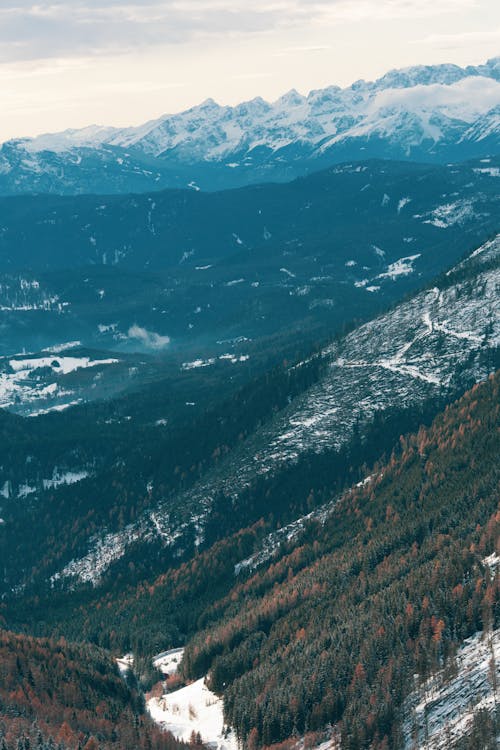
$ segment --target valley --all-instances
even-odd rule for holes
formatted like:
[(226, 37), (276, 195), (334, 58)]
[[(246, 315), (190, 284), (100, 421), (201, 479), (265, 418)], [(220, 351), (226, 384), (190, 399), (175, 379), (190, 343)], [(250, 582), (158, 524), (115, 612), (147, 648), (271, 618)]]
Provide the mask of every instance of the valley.
[(348, 86), (289, 92), (271, 103), (259, 97), (239, 104), (219, 105), (214, 100), (131, 128), (96, 126), (8, 141), (0, 146), (0, 750), (495, 750), (498, 743), (499, 628), (500, 226), (500, 57), (481, 64), (412, 66)]
[(151, 506), (137, 521), (118, 532), (110, 530), (90, 540), (88, 553), (79, 560), (71, 560), (56, 576), (96, 582), (112, 562), (125, 556), (128, 548), (143, 540), (169, 546), (195, 535), (202, 541), (213, 503), (221, 495), (235, 506), (237, 498), (310, 454), (320, 454), (326, 451), (337, 452), (349, 445), (355, 430), (363, 435), (377, 414), (388, 413), (395, 404), (404, 409), (421, 408), (428, 402), (460, 392), (470, 385), (484, 378), (498, 367), (500, 309), (499, 290), (500, 240), (496, 238), (482, 247), (474, 254), (443, 277), (441, 288), (434, 287), (397, 306), (391, 311), (362, 326), (320, 353), (325, 365), (320, 378), (263, 425), (234, 447), (212, 468), (188, 489), (158, 502), (153, 476), (144, 479), (144, 494), (149, 493)]

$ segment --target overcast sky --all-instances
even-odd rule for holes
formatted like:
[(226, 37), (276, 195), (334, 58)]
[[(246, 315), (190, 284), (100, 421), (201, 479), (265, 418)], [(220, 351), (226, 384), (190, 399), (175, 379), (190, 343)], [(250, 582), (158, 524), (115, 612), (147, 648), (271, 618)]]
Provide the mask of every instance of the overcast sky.
[(293, 86), (302, 93), (331, 84), (347, 85), (359, 78), (372, 79), (392, 68), (421, 63), (477, 64), (500, 53), (500, 1), (490, 0), (0, 0), (0, 81), (2, 96), (0, 140), (90, 124), (129, 125), (189, 107), (208, 97), (231, 104), (260, 95), (272, 101)]

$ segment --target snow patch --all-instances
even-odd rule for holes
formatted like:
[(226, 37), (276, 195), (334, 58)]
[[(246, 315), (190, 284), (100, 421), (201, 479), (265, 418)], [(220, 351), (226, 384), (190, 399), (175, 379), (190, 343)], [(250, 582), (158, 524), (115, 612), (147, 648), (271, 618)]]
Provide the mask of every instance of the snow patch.
[(167, 676), (174, 674), (178, 671), (178, 667), (182, 659), (184, 651), (184, 647), (179, 647), (161, 653), (154, 657), (152, 661), (154, 667)]
[(477, 632), (473, 637), (466, 639), (456, 658), (456, 676), (447, 680), (442, 672), (426, 681), (422, 687), (416, 690), (407, 702), (407, 718), (405, 724), (405, 750), (417, 747), (421, 750), (446, 750), (455, 741), (470, 731), (475, 713), (481, 709), (492, 711), (495, 704), (494, 690), (491, 678), (491, 669), (493, 657), (498, 668), (500, 657), (500, 628), (490, 633)]
[(205, 683), (205, 679), (201, 678), (195, 682), (179, 690), (164, 695), (160, 698), (150, 698), (147, 702), (147, 710), (154, 721), (179, 739), (189, 742), (193, 732), (200, 734), (202, 741), (215, 750), (238, 750), (238, 744), (234, 733), (226, 731), (223, 714), (223, 702), (218, 696), (208, 689)]
[[(460, 225), (472, 217), (474, 212), (472, 200), (463, 200), (445, 204), (439, 206), (430, 213), (430, 218), (425, 220), (424, 223), (432, 225), (439, 228), (445, 229), (455, 225)], [(418, 215), (413, 218), (422, 218)]]
[(413, 265), (414, 261), (420, 257), (420, 253), (415, 255), (403, 257), (392, 263), (387, 267), (387, 271), (380, 274), (375, 277), (377, 279), (390, 279), (394, 280), (398, 277), (408, 275), (414, 271)]
[(401, 198), (398, 203), (397, 209), (397, 213), (400, 214), (403, 208), (410, 203), (412, 199), (411, 198), (406, 196), (406, 197)]

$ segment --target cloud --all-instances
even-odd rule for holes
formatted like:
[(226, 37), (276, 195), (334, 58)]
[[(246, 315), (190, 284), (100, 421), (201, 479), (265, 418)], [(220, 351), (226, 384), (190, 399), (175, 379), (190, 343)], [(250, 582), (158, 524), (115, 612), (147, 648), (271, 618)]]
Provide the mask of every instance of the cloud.
[[(182, 43), (194, 38), (233, 33), (251, 34), (288, 23), (286, 12), (291, 4), (286, 0), (272, 4), (259, 0), (250, 8), (241, 0), (230, 3), (219, 0), (153, 0), (144, 4), (125, 0), (77, 0), (73, 2), (40, 2), (36, 5), (26, 0), (5, 0), (0, 10), (0, 61), (16, 61), (80, 55), (118, 54), (151, 47)], [(288, 19), (293, 21), (297, 14), (293, 12)]]
[(219, 35), (236, 34), (250, 35), (285, 28), (298, 28), (313, 24), (378, 19), (423, 17), (444, 12), (455, 12), (460, 8), (470, 8), (476, 0), (256, 0), (251, 4), (244, 0), (103, 0), (2, 0), (0, 11), (0, 62), (46, 59), (69, 56), (118, 54)]
[(488, 78), (471, 79), (467, 78), (450, 85), (438, 84), (416, 86), (410, 89), (387, 89), (378, 93), (370, 105), (370, 110), (372, 114), (382, 109), (402, 108), (407, 111), (420, 112), (438, 111), (442, 110), (446, 116), (453, 116), (474, 120), (500, 104), (500, 83)]
[(332, 46), (326, 45), (312, 45), (310, 46), (301, 46), (291, 47), (285, 48), (274, 53), (273, 57), (281, 57), (294, 56), (304, 54), (323, 52), (330, 50)]
[(448, 34), (431, 34), (423, 38), (411, 41), (414, 44), (424, 44), (432, 46), (439, 46), (447, 48), (454, 48), (471, 45), (475, 46), (484, 43), (496, 43), (500, 45), (500, 27), (492, 30), (470, 31)]
[(170, 337), (153, 332), (135, 324), (128, 329), (128, 338), (141, 342), (145, 346), (150, 349), (160, 350), (166, 347), (170, 344)]

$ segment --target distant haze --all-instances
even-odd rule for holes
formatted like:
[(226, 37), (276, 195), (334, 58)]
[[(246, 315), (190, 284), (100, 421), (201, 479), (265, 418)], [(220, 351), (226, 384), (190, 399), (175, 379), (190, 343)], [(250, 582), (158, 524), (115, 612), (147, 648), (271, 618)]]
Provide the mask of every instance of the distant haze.
[(109, 125), (135, 125), (168, 112), (176, 112), (211, 97), (224, 104), (233, 104), (259, 95), (272, 101), (292, 87), (303, 93), (332, 84), (346, 85), (359, 78), (372, 79), (395, 67), (450, 62), (461, 65), (476, 64), (500, 53), (500, 4), (495, 0), (255, 0), (250, 4), (243, 0), (38, 0), (3, 0), (0, 10), (0, 81), (2, 89), (2, 118), (0, 126), (0, 140), (98, 123)]

